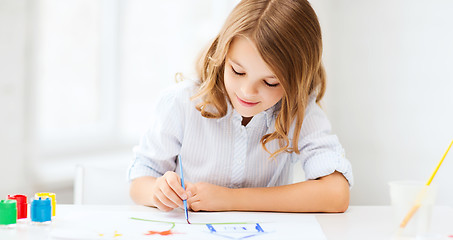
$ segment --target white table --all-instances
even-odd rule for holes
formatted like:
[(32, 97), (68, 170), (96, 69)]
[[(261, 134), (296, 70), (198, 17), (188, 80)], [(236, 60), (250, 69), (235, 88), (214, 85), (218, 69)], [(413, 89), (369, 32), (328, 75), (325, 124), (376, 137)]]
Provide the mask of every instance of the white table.
[[(394, 223), (392, 208), (389, 206), (351, 206), (346, 213), (340, 214), (316, 214), (317, 218), (328, 240), (349, 240), (360, 239), (364, 240), (383, 239), (393, 239), (397, 228)], [(445, 206), (436, 206), (433, 210), (430, 232), (438, 234), (445, 237), (444, 239), (448, 236), (453, 234), (453, 208)]]
[[(392, 239), (393, 234), (396, 229), (393, 221), (392, 210), (390, 206), (351, 206), (346, 213), (336, 214), (319, 213), (315, 215), (327, 239), (332, 240), (353, 240), (358, 239), (362, 240), (385, 239)], [(57, 205), (57, 215), (51, 225), (45, 226), (38, 226), (27, 223), (23, 223), (17, 224), (13, 229), (0, 229), (0, 239), (3, 240), (39, 240), (50, 239), (50, 232), (58, 228), (64, 222), (65, 216), (79, 212), (89, 211), (93, 210), (97, 211), (114, 212), (122, 211), (135, 212), (149, 212), (158, 211), (157, 209), (140, 206), (131, 206), (77, 205)], [(433, 217), (431, 231), (446, 236), (453, 234), (453, 207), (436, 206), (433, 211)], [(149, 239), (155, 239), (151, 235)], [(125, 239), (124, 237), (117, 239)]]

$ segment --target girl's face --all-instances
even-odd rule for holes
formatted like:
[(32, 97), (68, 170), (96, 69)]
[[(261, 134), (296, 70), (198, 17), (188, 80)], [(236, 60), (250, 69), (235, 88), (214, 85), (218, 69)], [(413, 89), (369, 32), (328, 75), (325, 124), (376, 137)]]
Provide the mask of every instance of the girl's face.
[(233, 106), (240, 115), (249, 120), (255, 115), (275, 105), (284, 95), (284, 91), (279, 81), (261, 57), (253, 42), (243, 36), (234, 38), (231, 44), (225, 61), (224, 80), (226, 90)]

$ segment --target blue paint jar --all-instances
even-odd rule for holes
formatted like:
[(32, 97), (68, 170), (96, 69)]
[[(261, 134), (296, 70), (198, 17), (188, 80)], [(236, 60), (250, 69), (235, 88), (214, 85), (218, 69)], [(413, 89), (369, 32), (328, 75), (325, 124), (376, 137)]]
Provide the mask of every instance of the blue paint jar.
[(30, 210), (31, 223), (45, 224), (49, 224), (51, 221), (51, 215), (52, 211), (51, 204), (51, 199), (47, 198), (43, 199), (40, 196), (38, 199), (34, 199), (31, 203)]

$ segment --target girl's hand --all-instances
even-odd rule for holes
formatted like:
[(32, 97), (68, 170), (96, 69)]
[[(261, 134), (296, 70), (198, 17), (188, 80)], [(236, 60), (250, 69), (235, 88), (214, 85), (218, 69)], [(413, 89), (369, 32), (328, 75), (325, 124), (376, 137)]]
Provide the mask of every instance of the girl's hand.
[(152, 191), (152, 202), (154, 206), (163, 211), (170, 211), (178, 207), (183, 207), (183, 200), (187, 199), (187, 194), (185, 190), (181, 187), (180, 177), (176, 173), (171, 171), (167, 171), (162, 177), (157, 178)]
[(189, 196), (188, 203), (190, 207), (193, 211), (223, 211), (232, 210), (232, 204), (234, 200), (232, 196), (232, 189), (211, 184), (203, 182), (200, 182), (195, 184), (188, 184), (186, 189)]

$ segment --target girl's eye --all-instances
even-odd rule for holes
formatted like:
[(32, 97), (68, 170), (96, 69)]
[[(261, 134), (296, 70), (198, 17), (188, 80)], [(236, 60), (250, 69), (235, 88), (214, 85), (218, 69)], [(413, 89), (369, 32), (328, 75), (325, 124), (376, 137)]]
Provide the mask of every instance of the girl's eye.
[(232, 66), (231, 68), (234, 74), (241, 76), (245, 75), (245, 73), (240, 73), (236, 71)]
[(271, 87), (275, 87), (279, 85), (279, 83), (271, 84), (264, 80), (264, 82), (267, 86)]

